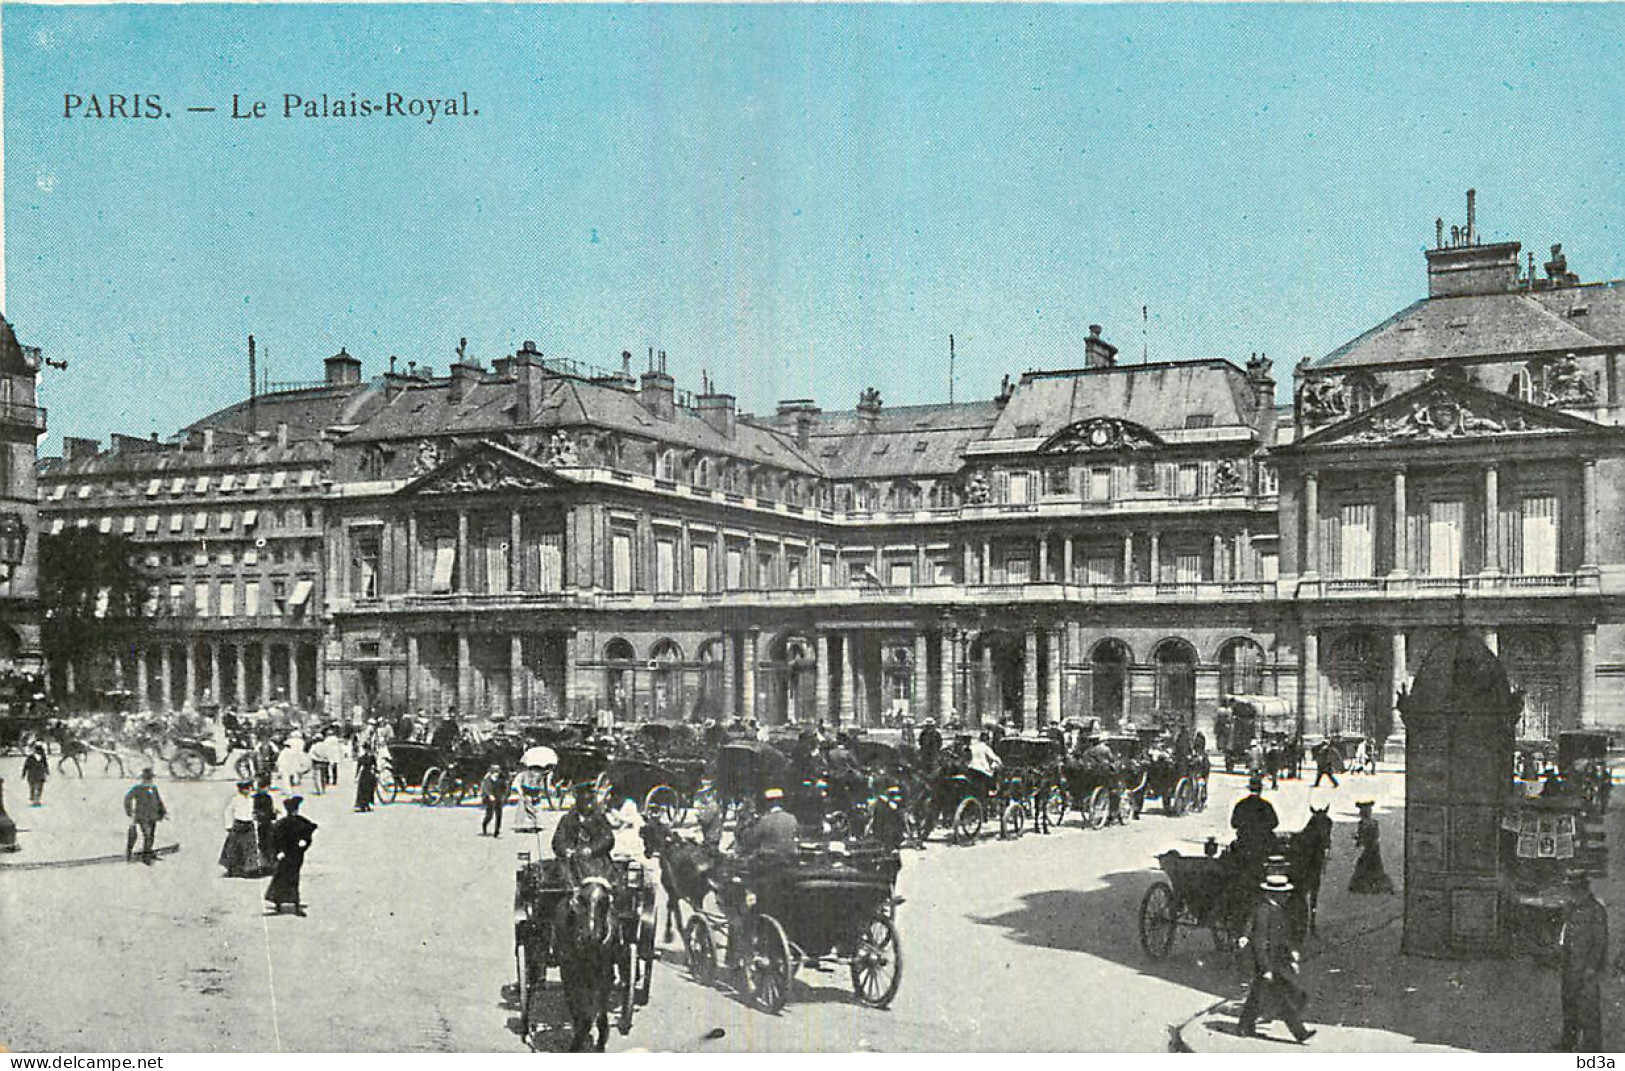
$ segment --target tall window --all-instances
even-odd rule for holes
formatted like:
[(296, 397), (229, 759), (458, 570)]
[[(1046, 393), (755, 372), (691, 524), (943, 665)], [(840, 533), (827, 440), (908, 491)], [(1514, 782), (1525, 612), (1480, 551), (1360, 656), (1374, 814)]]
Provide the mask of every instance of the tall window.
[(247, 581), (244, 586), (243, 610), (245, 615), (251, 617), (258, 616), (260, 599), (260, 585), (258, 581)]
[(457, 539), (453, 536), (441, 536), (435, 543), (430, 592), (436, 594), (450, 593), (453, 589), (457, 559)]
[(1071, 487), (1071, 469), (1057, 467), (1045, 470), (1044, 480), (1045, 484), (1045, 494), (1050, 495), (1065, 495), (1070, 493)]
[(802, 558), (795, 556), (791, 556), (786, 558), (786, 587), (793, 590), (803, 587), (803, 567)]
[(656, 540), (656, 592), (661, 593), (672, 593), (677, 590), (676, 577), (676, 543), (673, 539), (664, 538)]
[(1558, 502), (1555, 496), (1531, 496), (1523, 499), (1521, 506), (1521, 572), (1527, 575), (1550, 575), (1559, 572), (1559, 527)]
[(900, 587), (913, 586), (913, 564), (907, 561), (895, 560), (888, 563), (888, 573), (887, 582), (889, 586)]
[(771, 589), (774, 585), (775, 564), (776, 558), (772, 552), (759, 552), (758, 556), (756, 578), (756, 587), (760, 589)]
[(1199, 583), (1202, 578), (1202, 556), (1199, 552), (1195, 553), (1180, 551), (1175, 555), (1175, 581), (1182, 584), (1190, 584)]
[(221, 583), (218, 593), (218, 616), (223, 617), (231, 617), (235, 615), (235, 585), (229, 580)]
[(692, 590), (699, 592), (709, 592), (711, 588), (711, 544), (700, 542), (693, 544), (691, 549), (692, 581)]
[(538, 590), (544, 592), (555, 592), (561, 590), (563, 585), (563, 532), (543, 532), (537, 538)]
[(1186, 463), (1178, 466), (1176, 472), (1176, 494), (1181, 497), (1195, 497), (1198, 492), (1198, 465)]
[(378, 596), (378, 576), (381, 551), (381, 532), (377, 527), (353, 529), (351, 533), (351, 559), (352, 563), (351, 594), (363, 598), (374, 598)]
[(729, 545), (726, 550), (725, 566), (727, 590), (741, 590), (744, 586), (744, 549), (737, 545)]
[(1155, 463), (1149, 461), (1135, 462), (1134, 469), (1135, 490), (1140, 493), (1153, 494), (1158, 490), (1156, 467)]
[(1006, 582), (1012, 584), (1026, 584), (1030, 578), (1030, 566), (1029, 559), (1022, 557), (1011, 557), (1005, 559)]
[(819, 566), (819, 586), (826, 588), (835, 587), (835, 559), (830, 556), (826, 556), (821, 559)]
[(631, 592), (633, 588), (633, 540), (632, 533), (624, 531), (616, 531), (612, 533), (611, 548), (611, 591), (619, 593)]
[(1108, 585), (1116, 583), (1116, 574), (1119, 558), (1106, 554), (1092, 554), (1085, 560), (1085, 575), (1087, 583), (1094, 585)]
[(1429, 503), (1428, 533), (1429, 575), (1437, 577), (1450, 577), (1462, 575), (1464, 503), (1460, 501), (1436, 501)]
[(1087, 496), (1090, 501), (1099, 502), (1109, 501), (1110, 496), (1111, 468), (1091, 468), (1088, 473)]
[(1011, 472), (1009, 476), (1007, 501), (1011, 504), (1027, 504), (1030, 500), (1030, 475), (1026, 472)]
[(197, 582), (194, 587), (194, 607), (198, 616), (209, 616), (210, 610), (210, 584), (206, 582)]
[(1375, 525), (1375, 506), (1368, 502), (1342, 505), (1340, 512), (1340, 576), (1350, 578), (1364, 578), (1372, 576), (1374, 572), (1373, 540)]

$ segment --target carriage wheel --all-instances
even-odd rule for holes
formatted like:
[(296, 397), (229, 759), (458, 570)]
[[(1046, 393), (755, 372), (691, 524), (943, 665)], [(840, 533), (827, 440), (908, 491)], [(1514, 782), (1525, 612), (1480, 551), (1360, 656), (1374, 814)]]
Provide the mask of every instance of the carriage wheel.
[(420, 800), (422, 804), (431, 806), (438, 802), (440, 795), (440, 787), (439, 783), (442, 775), (441, 769), (437, 767), (431, 767), (423, 773), (420, 792)]
[(1174, 789), (1164, 797), (1164, 806), (1165, 812), (1174, 817), (1181, 817), (1189, 810), (1192, 790), (1189, 778), (1181, 777)]
[(83, 778), (83, 768), (78, 754), (65, 754), (58, 760), (57, 769), (59, 774), (67, 775), (71, 772), (75, 777)]
[(1045, 810), (1049, 825), (1053, 827), (1059, 826), (1065, 821), (1069, 808), (1069, 802), (1064, 786), (1058, 785), (1052, 785), (1045, 804)]
[(380, 777), (376, 783), (374, 795), (376, 802), (380, 805), (395, 803), (400, 790), (400, 783), (392, 775), (387, 777)]
[(965, 797), (957, 806), (954, 814), (952, 832), (956, 843), (972, 843), (980, 833), (984, 819), (983, 810), (980, 801), (972, 797)]
[(1000, 838), (1005, 839), (1019, 838), (1025, 830), (1027, 810), (1025, 804), (1018, 800), (1007, 801), (1000, 814)]
[(642, 801), (641, 812), (646, 819), (653, 818), (670, 827), (676, 826), (680, 820), (681, 804), (676, 790), (669, 785), (659, 784), (650, 789)]
[(1104, 829), (1110, 817), (1110, 799), (1109, 794), (1103, 786), (1097, 786), (1089, 795), (1085, 808), (1085, 820), (1090, 829), (1097, 830)]
[(629, 1034), (632, 1025), (635, 1006), (636, 983), (634, 973), (638, 960), (636, 940), (624, 940), (620, 941), (622, 953), (618, 965), (620, 1008), (617, 1025), (618, 1032), (623, 1036)]
[(859, 936), (850, 966), (854, 994), (861, 1003), (876, 1008), (886, 1008), (891, 1002), (899, 989), (903, 966), (901, 947), (894, 923), (883, 913), (877, 913), (868, 920)]
[(691, 916), (682, 933), (685, 947), (687, 963), (691, 977), (700, 985), (711, 985), (717, 974), (716, 950), (709, 923), (702, 915), (696, 913)]
[(195, 750), (185, 749), (176, 753), (169, 763), (169, 771), (172, 777), (185, 780), (197, 780), (203, 777), (206, 767), (204, 756)]
[(1178, 914), (1174, 892), (1168, 883), (1160, 881), (1149, 887), (1142, 900), (1139, 916), (1139, 935), (1142, 948), (1151, 959), (1158, 960), (1165, 958), (1171, 949), (1178, 930)]
[(652, 888), (642, 903), (637, 922), (637, 935), (634, 960), (634, 999), (637, 1006), (642, 1007), (649, 1003), (652, 981), (652, 968), (656, 953), (656, 940), (658, 928), (658, 915)]
[(788, 996), (793, 976), (793, 970), (788, 941), (781, 925), (770, 915), (758, 914), (753, 921), (752, 943), (746, 962), (746, 983), (752, 998), (763, 1011), (774, 1015), (783, 1008)]
[(542, 988), (545, 962), (539, 962), (540, 957), (535, 956), (528, 941), (521, 937), (515, 941), (515, 957), (517, 988), (516, 999), (519, 1011), (522, 1035), (528, 1044), (534, 1025), (532, 1014), (536, 991)]

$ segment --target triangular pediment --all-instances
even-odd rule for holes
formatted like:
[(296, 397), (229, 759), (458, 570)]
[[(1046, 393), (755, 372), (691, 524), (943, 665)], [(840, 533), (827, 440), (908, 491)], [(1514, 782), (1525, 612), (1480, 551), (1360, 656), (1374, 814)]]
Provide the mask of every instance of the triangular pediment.
[(1298, 441), (1295, 447), (1404, 444), (1423, 444), (1511, 437), (1533, 437), (1583, 433), (1611, 432), (1616, 429), (1555, 409), (1535, 405), (1455, 379), (1437, 378), (1387, 400), (1351, 418), (1320, 429)]
[(482, 442), (433, 468), (401, 488), (397, 494), (404, 496), (466, 495), (470, 494), (532, 492), (573, 486), (572, 481), (537, 461), (491, 441)]

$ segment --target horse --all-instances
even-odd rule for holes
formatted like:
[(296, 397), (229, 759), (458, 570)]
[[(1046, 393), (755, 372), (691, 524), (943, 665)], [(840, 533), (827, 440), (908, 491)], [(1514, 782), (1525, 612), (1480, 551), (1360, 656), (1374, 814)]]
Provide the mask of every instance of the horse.
[(1310, 807), (1310, 817), (1302, 830), (1288, 835), (1283, 846), (1288, 863), (1288, 871), (1296, 891), (1294, 899), (1301, 902), (1295, 922), (1300, 940), (1305, 933), (1315, 933), (1319, 893), (1332, 843), (1332, 827), (1328, 805), (1320, 808)]
[(640, 832), (646, 858), (659, 858), (661, 883), (666, 896), (666, 927), (664, 940), (669, 944), (673, 939), (674, 926), (680, 932), (682, 928), (681, 904), (686, 902), (698, 911), (710, 889), (710, 875), (713, 861), (711, 852), (703, 846), (683, 839), (657, 818), (646, 817)]
[(554, 950), (573, 1025), (570, 1052), (586, 1051), (595, 1024), (598, 1036), (592, 1051), (604, 1051), (608, 1034), (608, 1015), (614, 996), (621, 940), (613, 919), (613, 896), (609, 881), (597, 875), (585, 878), (557, 908), (553, 922)]

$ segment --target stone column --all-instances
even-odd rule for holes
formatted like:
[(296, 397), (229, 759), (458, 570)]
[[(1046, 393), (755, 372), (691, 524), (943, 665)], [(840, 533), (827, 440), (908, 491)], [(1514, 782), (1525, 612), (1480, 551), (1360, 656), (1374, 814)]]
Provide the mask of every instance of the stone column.
[(419, 576), (418, 558), (419, 552), (417, 518), (415, 514), (408, 514), (406, 524), (406, 554), (404, 584), (404, 590), (409, 593), (418, 592)]
[(577, 679), (577, 634), (571, 631), (564, 631), (560, 636), (563, 653), (563, 670), (561, 686), (561, 704), (567, 718), (573, 714), (574, 701), (579, 690)]
[(1587, 625), (1580, 631), (1579, 674), (1579, 705), (1580, 724), (1582, 728), (1597, 728), (1600, 723), (1596, 700), (1596, 679), (1597, 659), (1595, 626)]
[(1303, 563), (1303, 575), (1310, 577), (1318, 577), (1319, 565), (1319, 513), (1318, 480), (1316, 473), (1311, 472), (1304, 475), (1304, 506), (1305, 528)]
[(246, 674), (245, 643), (239, 642), (233, 646), (234, 656), (234, 668), (235, 684), (234, 705), (240, 708), (244, 707), (248, 704)]
[(148, 657), (149, 652), (145, 649), (137, 649), (135, 658), (137, 687), (137, 709), (144, 712), (150, 709)]
[(456, 632), (457, 654), (457, 709), (459, 721), (466, 720), (470, 715), (472, 708), (473, 687), (470, 638), (466, 629), (460, 629)]
[(1038, 539), (1037, 571), (1036, 580), (1040, 582), (1046, 582), (1050, 579), (1049, 572), (1049, 533), (1041, 533)]
[(1212, 557), (1211, 572), (1208, 579), (1213, 582), (1219, 582), (1230, 578), (1225, 575), (1224, 562), (1225, 539), (1221, 534), (1215, 533), (1212, 538)]
[(456, 548), (456, 562), (454, 578), (455, 590), (460, 593), (466, 593), (470, 590), (469, 585), (470, 576), (469, 563), (469, 517), (468, 510), (458, 510), (457, 519)]
[(990, 585), (993, 581), (993, 575), (991, 563), (991, 541), (984, 538), (981, 549), (981, 574), (980, 583)]
[(224, 694), (221, 669), (222, 665), (220, 646), (218, 642), (212, 642), (208, 644), (210, 667), (210, 688), (212, 692), (213, 700), (217, 706), (224, 707)]
[(995, 677), (992, 649), (984, 632), (981, 660), (981, 673), (978, 688), (978, 708), (976, 712), (977, 718), (984, 721), (988, 717), (990, 705), (994, 706), (994, 714), (1002, 713), (1002, 696)]
[(1595, 458), (1586, 458), (1582, 460), (1583, 471), (1581, 511), (1583, 554), (1580, 569), (1587, 572), (1597, 572), (1599, 566), (1597, 532), (1595, 513), (1598, 505), (1598, 488), (1597, 463)]
[(299, 684), (299, 644), (295, 642), (286, 645), (286, 649), (288, 661), (288, 698), (290, 703), (296, 706), (300, 705), (301, 695)]
[(188, 638), (184, 645), (184, 663), (186, 675), (186, 679), (183, 702), (183, 708), (193, 708), (197, 706), (199, 697), (198, 692), (199, 662), (195, 640)]
[(742, 715), (748, 721), (756, 716), (756, 691), (759, 631), (754, 628), (746, 630), (743, 640), (743, 668), (741, 689), (742, 693)]
[(1251, 556), (1251, 534), (1249, 529), (1244, 527), (1235, 538), (1235, 556), (1232, 579), (1239, 581), (1247, 581), (1253, 579)]
[(1499, 469), (1497, 464), (1488, 464), (1484, 472), (1484, 542), (1483, 571), (1488, 574), (1496, 575), (1502, 572), (1499, 497)]
[(928, 676), (928, 658), (927, 639), (924, 631), (916, 631), (914, 639), (914, 660), (910, 704), (910, 715), (916, 719), (924, 716), (927, 712), (929, 687)]
[(1134, 537), (1132, 532), (1125, 532), (1123, 538), (1122, 566), (1123, 572), (1122, 581), (1125, 585), (1134, 583)]
[(835, 665), (837, 638), (834, 634), (826, 633), (816, 638), (817, 656), (817, 664), (815, 676), (814, 722), (828, 718), (830, 711), (830, 677)]
[(854, 697), (856, 645), (852, 633), (842, 633), (839, 637), (842, 655), (837, 725), (850, 726), (854, 716)]
[(738, 708), (735, 701), (736, 693), (736, 673), (738, 636), (725, 630), (722, 634), (722, 707), (721, 716), (723, 720), (733, 718)]
[(944, 629), (939, 638), (939, 693), (936, 716), (940, 724), (945, 727), (949, 724), (955, 705), (955, 682), (958, 667), (957, 652), (957, 638), (951, 629)]
[(508, 591), (515, 592), (523, 590), (522, 516), (519, 508), (513, 508), (510, 513), (510, 531), (508, 565)]
[(1064, 630), (1058, 627), (1046, 631), (1047, 648), (1046, 709), (1045, 724), (1059, 724), (1062, 719), (1063, 643)]
[(1149, 535), (1150, 553), (1149, 576), (1149, 582), (1157, 585), (1161, 580), (1160, 531), (1154, 528)]
[(1301, 682), (1300, 723), (1305, 734), (1319, 733), (1320, 729), (1318, 718), (1319, 679), (1318, 654), (1318, 635), (1311, 629), (1304, 633), (1300, 672)]
[(1410, 558), (1408, 544), (1408, 509), (1407, 474), (1405, 469), (1399, 468), (1392, 473), (1392, 523), (1393, 561), (1390, 575), (1397, 578), (1408, 575)]
[(1061, 579), (1063, 583), (1071, 584), (1075, 582), (1075, 537), (1069, 534), (1065, 537), (1063, 545), (1063, 575)]
[(971, 543), (965, 542), (962, 547), (963, 568), (962, 577), (962, 584), (968, 586), (977, 582), (975, 568), (974, 551)]
[(419, 641), (416, 633), (407, 633), (406, 638), (406, 675), (405, 688), (407, 712), (415, 716), (419, 703), (420, 688), (419, 673)]
[(1023, 724), (1026, 729), (1031, 730), (1037, 726), (1040, 706), (1038, 693), (1040, 686), (1038, 669), (1039, 651), (1039, 629), (1034, 625), (1026, 630), (1024, 638), (1023, 691)]
[(511, 633), (509, 643), (509, 717), (519, 717), (523, 715), (525, 695), (523, 672), (524, 668), (523, 647), (523, 637), (518, 633)]
[(1408, 651), (1407, 634), (1403, 629), (1395, 628), (1391, 634), (1391, 651), (1392, 685), (1396, 694), (1400, 685), (1408, 683), (1409, 678), (1408, 667)]
[(260, 645), (261, 663), (260, 694), (260, 705), (267, 705), (273, 701), (274, 697), (271, 668), (271, 644), (267, 641), (262, 641)]

